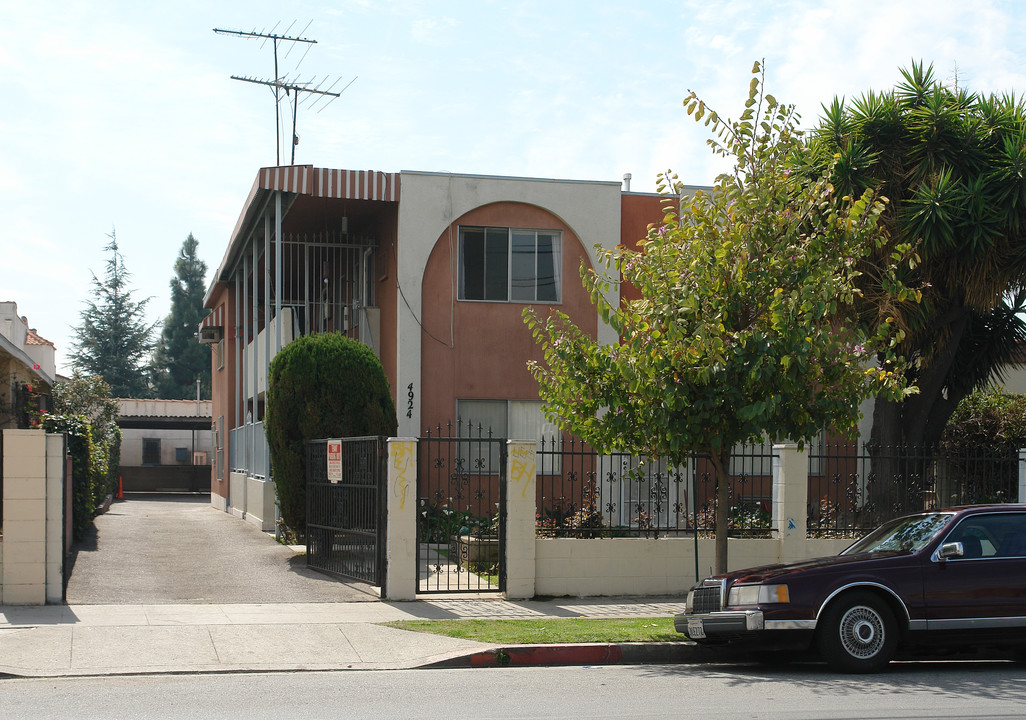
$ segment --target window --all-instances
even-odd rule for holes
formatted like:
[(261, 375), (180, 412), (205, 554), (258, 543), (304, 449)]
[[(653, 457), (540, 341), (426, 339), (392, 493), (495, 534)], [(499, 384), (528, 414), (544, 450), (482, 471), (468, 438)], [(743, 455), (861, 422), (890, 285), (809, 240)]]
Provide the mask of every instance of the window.
[[(544, 417), (541, 401), (499, 400), (457, 400), (457, 414), (464, 424), (470, 423), (475, 431), (480, 424), (485, 435), (491, 430), (491, 437), (496, 438), (519, 440), (532, 439), (539, 441), (539, 450), (541, 440), (560, 437), (559, 429)], [(497, 449), (493, 448), (488, 461), (493, 472), (497, 472), (498, 466)]]
[(557, 303), (561, 301), (561, 235), (560, 231), (466, 226), (459, 229), (459, 299), (504, 302), (550, 302)]
[(161, 464), (161, 440), (152, 438), (144, 438), (142, 442), (142, 461), (143, 465), (157, 465)]

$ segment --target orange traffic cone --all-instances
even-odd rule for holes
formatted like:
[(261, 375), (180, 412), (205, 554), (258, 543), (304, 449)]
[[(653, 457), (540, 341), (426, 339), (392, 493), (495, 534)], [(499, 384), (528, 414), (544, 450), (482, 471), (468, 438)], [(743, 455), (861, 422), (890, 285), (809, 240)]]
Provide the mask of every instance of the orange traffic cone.
[(117, 499), (121, 500), (124, 499), (122, 478), (123, 477), (119, 476), (117, 496)]

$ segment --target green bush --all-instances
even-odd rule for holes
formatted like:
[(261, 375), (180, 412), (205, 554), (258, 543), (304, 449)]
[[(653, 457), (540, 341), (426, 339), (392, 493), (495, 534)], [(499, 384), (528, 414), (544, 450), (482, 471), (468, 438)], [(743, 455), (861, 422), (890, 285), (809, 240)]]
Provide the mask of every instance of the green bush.
[(76, 416), (48, 414), (42, 416), (43, 428), (49, 433), (63, 433), (67, 435), (68, 451), (72, 458), (72, 499), (73, 537), (75, 541), (79, 541), (84, 537), (97, 508), (95, 481), (98, 470), (94, 465), (97, 455), (92, 438), (92, 430), (87, 418), (83, 416)]
[(350, 437), (394, 434), (397, 427), (396, 413), (383, 367), (369, 347), (336, 333), (324, 333), (299, 338), (285, 346), (271, 362), (268, 383), (265, 428), (280, 511), (283, 523), (294, 532), (305, 533), (306, 515), (306, 444), (309, 440), (332, 437)]
[(997, 454), (1016, 451), (1026, 447), (1026, 395), (1010, 394), (994, 388), (973, 392), (961, 401), (947, 423), (942, 439), (943, 448), (950, 451), (989, 451)]

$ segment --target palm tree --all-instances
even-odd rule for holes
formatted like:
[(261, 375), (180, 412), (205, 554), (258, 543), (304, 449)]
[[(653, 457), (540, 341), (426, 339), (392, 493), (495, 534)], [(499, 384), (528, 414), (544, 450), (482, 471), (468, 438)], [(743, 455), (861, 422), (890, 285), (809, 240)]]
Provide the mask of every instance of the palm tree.
[[(905, 282), (922, 290), (922, 302), (903, 306), (897, 318), (905, 333), (900, 346), (903, 355), (916, 363), (908, 376), (920, 392), (899, 403), (878, 401), (874, 410), (872, 440), (874, 444), (934, 445), (960, 399), (994, 379), (1000, 379), (1008, 364), (1018, 359), (1026, 333), (1021, 313), (1026, 305), (1026, 107), (1015, 95), (984, 97), (938, 82), (931, 66), (913, 63), (911, 70), (902, 70), (903, 82), (887, 93), (870, 92), (849, 104), (837, 98), (829, 105), (798, 163), (821, 169), (834, 161), (834, 182), (837, 192), (858, 194), (868, 187), (878, 187), (890, 202), (884, 218), (892, 243), (915, 243), (920, 261)], [(865, 265), (864, 312), (876, 315), (879, 288), (873, 284), (872, 262)]]

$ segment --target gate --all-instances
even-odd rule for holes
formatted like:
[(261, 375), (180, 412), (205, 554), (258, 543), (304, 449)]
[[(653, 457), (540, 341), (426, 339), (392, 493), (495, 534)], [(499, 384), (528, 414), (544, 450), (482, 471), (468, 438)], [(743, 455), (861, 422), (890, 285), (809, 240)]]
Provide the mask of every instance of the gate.
[(385, 579), (385, 550), (387, 463), (386, 437), (364, 437), (338, 440), (313, 440), (307, 444), (307, 567), (329, 574), (359, 580), (383, 588)]
[(490, 431), (457, 422), (454, 435), (452, 425), (419, 439), (417, 480), (418, 500), (417, 548), (417, 593), (501, 592), (505, 589), (505, 551), (506, 439), (492, 438)]

